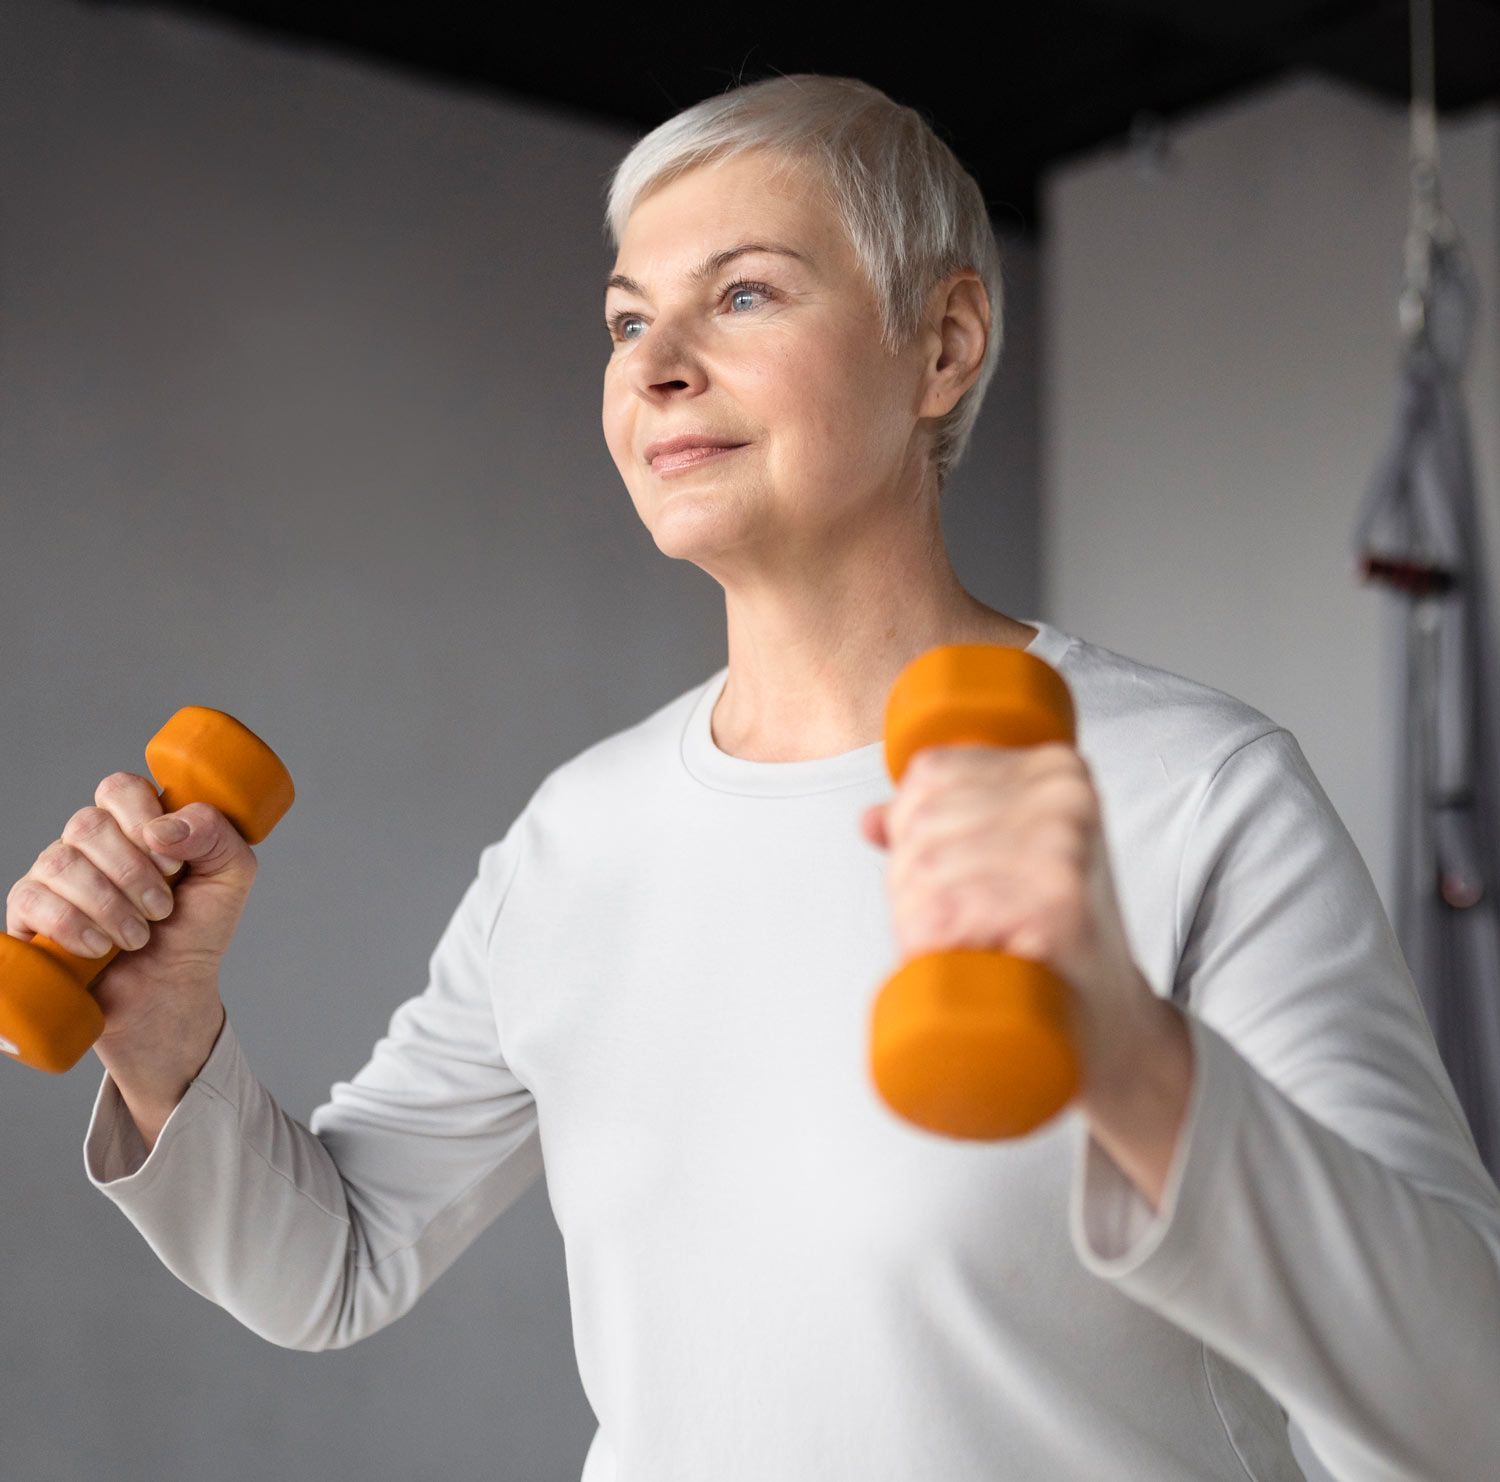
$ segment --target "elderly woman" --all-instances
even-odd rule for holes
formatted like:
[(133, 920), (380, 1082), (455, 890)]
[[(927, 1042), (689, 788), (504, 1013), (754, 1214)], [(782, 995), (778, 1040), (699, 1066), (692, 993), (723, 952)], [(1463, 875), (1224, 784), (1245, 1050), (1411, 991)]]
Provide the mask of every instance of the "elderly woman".
[[(599, 1421), (584, 1482), (1017, 1482), (1021, 1479), (1292, 1480), (1289, 1414), (1338, 1478), (1476, 1480), (1500, 1473), (1500, 1196), (1479, 1160), (1370, 876), (1291, 733), (1238, 699), (977, 601), (957, 582), (940, 534), (940, 495), (967, 442), (1000, 350), (1000, 262), (981, 192), (920, 115), (853, 79), (792, 75), (694, 105), (639, 141), (613, 177), (602, 428), (612, 457), (657, 548), (710, 574), (725, 591), (727, 666), (556, 768), (489, 848), (432, 956), (427, 987), (400, 1007), (366, 1065), (302, 1125), (281, 1110), (247, 1066), (218, 996), (216, 968), (255, 874), (254, 855), (212, 807), (185, 806), (178, 842), (147, 826), (162, 810), (147, 778), (107, 778), (78, 847), (110, 881), (192, 862), (170, 914), (103, 979), (105, 1074), (86, 1139), (87, 1170), (178, 1276), (275, 1344), (310, 1351), (348, 1346), (395, 1321), (544, 1168), (566, 1250), (580, 1377)], [(1068, 983), (1081, 1078), (1074, 1102), (1030, 1135), (996, 1142), (941, 1137), (895, 1117), (870, 1086), (866, 1056), (871, 999), (899, 959), (962, 945), (1044, 961)], [(955, 641), (1024, 649), (1061, 671), (1078, 708), (1077, 746), (928, 748), (892, 791), (882, 748), (883, 704), (915, 655)], [(138, 914), (131, 893), (39, 871), (7, 926), (85, 949), (81, 930)]]

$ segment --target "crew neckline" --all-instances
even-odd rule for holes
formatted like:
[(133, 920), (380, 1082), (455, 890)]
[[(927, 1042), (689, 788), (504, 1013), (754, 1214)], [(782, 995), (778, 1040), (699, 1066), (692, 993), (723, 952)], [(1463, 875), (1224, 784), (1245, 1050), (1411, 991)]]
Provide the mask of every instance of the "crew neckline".
[[(889, 779), (882, 739), (859, 748), (827, 757), (781, 762), (759, 761), (736, 757), (721, 750), (711, 735), (711, 715), (727, 681), (727, 663), (705, 681), (689, 709), (681, 735), (680, 753), (686, 770), (699, 782), (718, 791), (755, 796), (797, 796)], [(1057, 628), (1034, 617), (1019, 620), (1038, 631), (1024, 649), (1056, 667), (1075, 639)]]

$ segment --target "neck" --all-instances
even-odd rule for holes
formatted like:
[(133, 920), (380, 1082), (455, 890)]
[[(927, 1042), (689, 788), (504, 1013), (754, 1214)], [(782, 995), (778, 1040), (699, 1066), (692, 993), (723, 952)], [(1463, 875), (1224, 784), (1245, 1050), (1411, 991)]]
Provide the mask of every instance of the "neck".
[(728, 676), (710, 720), (713, 740), (722, 752), (750, 761), (796, 761), (838, 755), (882, 740), (888, 692), (906, 663), (928, 649), (946, 643), (990, 643), (1024, 648), (1036, 630), (980, 602), (962, 588), (939, 541), (931, 551), (896, 560), (889, 548), (868, 564), (821, 570), (802, 584), (727, 588)]

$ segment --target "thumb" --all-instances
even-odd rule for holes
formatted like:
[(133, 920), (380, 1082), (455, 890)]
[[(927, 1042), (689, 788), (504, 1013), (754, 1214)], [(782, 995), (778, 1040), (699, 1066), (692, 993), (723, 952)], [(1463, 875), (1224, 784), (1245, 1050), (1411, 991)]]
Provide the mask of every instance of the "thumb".
[(868, 808), (860, 815), (860, 831), (869, 842), (883, 848), (889, 847), (889, 840), (885, 825), (885, 820), (888, 804), (878, 804)]
[[(195, 802), (153, 820), (143, 831), (151, 849), (173, 860), (193, 865), (193, 876), (201, 878), (218, 877), (231, 884), (245, 886), (255, 873), (256, 861), (248, 843), (223, 813), (209, 803)], [(175, 833), (180, 837), (166, 837)]]

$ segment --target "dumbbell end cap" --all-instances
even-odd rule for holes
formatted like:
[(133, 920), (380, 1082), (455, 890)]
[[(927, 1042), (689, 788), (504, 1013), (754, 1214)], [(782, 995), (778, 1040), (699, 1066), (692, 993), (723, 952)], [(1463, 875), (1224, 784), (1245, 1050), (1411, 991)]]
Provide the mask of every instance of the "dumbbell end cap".
[(181, 707), (149, 741), (144, 752), (152, 775), (163, 788), (163, 811), (173, 811), (191, 801), (204, 801), (219, 809), (251, 846), (259, 843), (269, 834), (292, 805), (295, 795), (291, 776), (279, 757), (262, 739), (234, 717), (210, 707), (192, 705)]
[(1062, 1111), (1078, 1092), (1079, 1069), (1066, 1022), (1066, 985), (1043, 965), (992, 951), (959, 949), (914, 957), (889, 979), (875, 1000), (871, 1021), (870, 1072), (877, 1093), (891, 1110), (916, 1126), (952, 1138), (992, 1141), (1027, 1135)]
[(36, 945), (6, 934), (0, 934), (0, 1042), (0, 1053), (40, 1070), (59, 1075), (75, 1066), (103, 1032), (105, 1018), (95, 998), (81, 986), (62, 963)]
[(888, 696), (884, 724), (887, 770), (899, 783), (912, 756), (929, 746), (972, 744), (1018, 747), (1054, 742), (1075, 742), (1076, 716), (1068, 684), (1049, 663), (1022, 649), (992, 644), (948, 644), (930, 649), (911, 661), (899, 675)]

